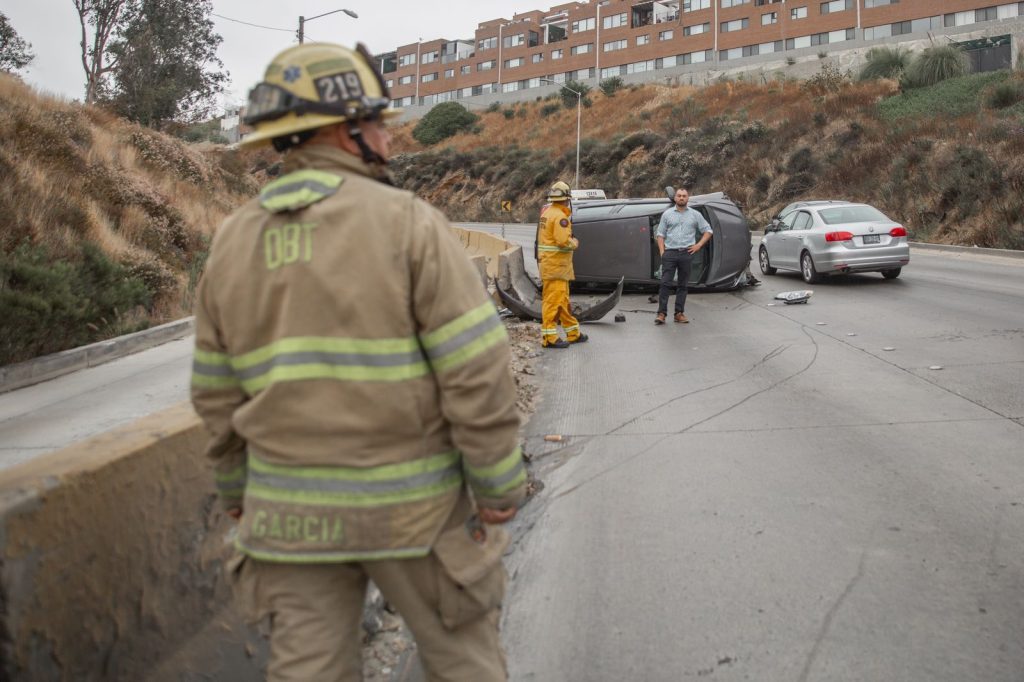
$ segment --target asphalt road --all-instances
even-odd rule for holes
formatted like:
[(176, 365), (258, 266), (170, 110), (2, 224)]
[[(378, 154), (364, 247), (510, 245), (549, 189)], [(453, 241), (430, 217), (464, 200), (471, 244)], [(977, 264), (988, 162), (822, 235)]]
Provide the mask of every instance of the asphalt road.
[[(692, 295), (686, 305), (692, 324), (653, 326), (655, 306), (642, 295), (622, 297), (628, 322), (588, 324), (588, 344), (544, 352), (540, 374), (546, 396), (529, 425), (527, 447), (545, 487), (520, 517), (518, 546), (508, 557), (512, 578), (504, 625), (513, 681), (827, 680), (1024, 680), (1024, 307), (1024, 260), (916, 250), (899, 281), (866, 274), (815, 286), (810, 304), (786, 306), (772, 299), (780, 291), (806, 288), (796, 275), (765, 276), (763, 285), (737, 293)], [(545, 434), (563, 435), (561, 443), (544, 443)]]

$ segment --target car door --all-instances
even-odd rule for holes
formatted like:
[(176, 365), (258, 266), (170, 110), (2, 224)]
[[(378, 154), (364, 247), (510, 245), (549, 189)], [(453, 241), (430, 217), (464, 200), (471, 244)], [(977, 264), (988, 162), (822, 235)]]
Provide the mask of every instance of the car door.
[(766, 241), (770, 263), (775, 267), (787, 268), (792, 269), (796, 267), (795, 261), (787, 260), (787, 244), (790, 238), (793, 222), (797, 216), (797, 212), (792, 212), (779, 218), (777, 231), (771, 233)]
[(800, 210), (787, 217), (791, 227), (787, 230), (783, 257), (786, 267), (793, 268), (799, 268), (799, 260), (804, 241), (811, 229), (813, 221), (809, 212)]

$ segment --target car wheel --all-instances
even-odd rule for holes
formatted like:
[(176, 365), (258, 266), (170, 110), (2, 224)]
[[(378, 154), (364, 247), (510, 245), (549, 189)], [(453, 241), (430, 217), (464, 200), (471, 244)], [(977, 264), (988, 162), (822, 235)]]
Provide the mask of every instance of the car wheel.
[(765, 247), (761, 246), (759, 249), (759, 263), (762, 273), (766, 275), (775, 275), (778, 270), (770, 265), (767, 251)]
[(820, 281), (821, 277), (817, 272), (814, 266), (812, 258), (808, 252), (804, 251), (801, 256), (801, 274), (804, 281), (809, 284), (813, 284)]
[(898, 278), (901, 273), (901, 267), (885, 270), (881, 273), (885, 279), (894, 279)]

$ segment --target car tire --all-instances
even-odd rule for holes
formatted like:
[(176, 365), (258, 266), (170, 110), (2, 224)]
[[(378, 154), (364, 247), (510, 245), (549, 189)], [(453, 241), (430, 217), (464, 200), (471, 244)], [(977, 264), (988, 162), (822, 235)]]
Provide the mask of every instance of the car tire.
[(775, 275), (778, 269), (770, 265), (767, 250), (763, 245), (759, 249), (759, 263), (761, 271), (765, 275)]
[(806, 251), (802, 252), (800, 262), (801, 266), (800, 270), (803, 279), (806, 283), (811, 284), (817, 283), (821, 281), (821, 275), (818, 274), (814, 266), (812, 256)]
[(898, 267), (896, 268), (890, 269), (882, 271), (881, 273), (885, 279), (889, 279), (890, 280), (898, 278), (900, 276), (902, 268)]

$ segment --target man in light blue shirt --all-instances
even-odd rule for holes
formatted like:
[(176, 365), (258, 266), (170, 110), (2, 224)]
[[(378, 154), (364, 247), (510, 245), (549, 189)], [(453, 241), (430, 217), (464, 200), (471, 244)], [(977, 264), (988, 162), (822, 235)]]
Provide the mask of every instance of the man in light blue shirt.
[[(677, 190), (674, 196), (675, 205), (662, 214), (656, 233), (658, 246), (661, 257), (661, 278), (659, 294), (659, 304), (655, 324), (662, 325), (666, 322), (668, 302), (673, 284), (673, 280), (678, 269), (674, 320), (678, 323), (689, 323), (684, 313), (685, 302), (693, 256), (711, 240), (713, 232), (710, 225), (701, 213), (694, 209), (688, 207), (689, 194), (687, 189), (682, 188)], [(698, 233), (702, 236), (697, 240)]]

